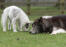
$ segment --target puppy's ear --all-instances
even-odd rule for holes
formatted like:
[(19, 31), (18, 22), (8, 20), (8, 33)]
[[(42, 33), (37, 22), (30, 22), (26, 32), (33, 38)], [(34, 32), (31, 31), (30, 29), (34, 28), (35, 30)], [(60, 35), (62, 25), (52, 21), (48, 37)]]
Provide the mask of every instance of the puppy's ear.
[(40, 19), (43, 19), (41, 16)]
[(41, 16), (39, 19), (39, 22), (42, 22), (43, 20), (43, 18)]

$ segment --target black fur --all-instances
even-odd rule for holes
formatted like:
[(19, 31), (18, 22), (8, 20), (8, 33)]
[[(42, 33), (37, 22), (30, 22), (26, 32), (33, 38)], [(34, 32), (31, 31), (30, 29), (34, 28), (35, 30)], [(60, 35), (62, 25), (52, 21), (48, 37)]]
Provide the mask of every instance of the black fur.
[(40, 18), (36, 20), (33, 24), (33, 29), (36, 25), (38, 32), (39, 33), (51, 33), (52, 31), (53, 26), (52, 26), (50, 22), (45, 19), (44, 20), (41, 16)]
[(41, 17), (34, 22), (32, 26), (34, 28), (35, 26), (38, 31), (38, 33), (52, 33), (53, 29), (53, 27), (60, 28), (62, 28), (66, 30), (66, 15), (60, 15), (58, 16), (54, 16), (51, 18), (47, 18), (49, 19), (43, 18)]
[(66, 15), (58, 15), (60, 16), (55, 16), (50, 19), (52, 24), (53, 24), (53, 26), (58, 28), (62, 28), (66, 30)]

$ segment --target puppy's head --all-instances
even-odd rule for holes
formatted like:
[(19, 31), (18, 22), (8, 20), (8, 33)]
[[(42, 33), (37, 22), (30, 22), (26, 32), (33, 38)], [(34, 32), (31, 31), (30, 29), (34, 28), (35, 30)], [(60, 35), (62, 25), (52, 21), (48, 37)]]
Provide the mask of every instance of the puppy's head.
[[(32, 24), (32, 29), (30, 30), (30, 33), (32, 33), (32, 34), (41, 33), (44, 32), (45, 29), (46, 28), (46, 24), (44, 23), (44, 21), (46, 22), (46, 20), (44, 20), (41, 16), (39, 19), (35, 20), (35, 22)], [(44, 21), (43, 20), (44, 20)], [(44, 27), (43, 26), (44, 26)]]
[(33, 22), (34, 21), (30, 21), (30, 22), (25, 24), (23, 29), (25, 30), (23, 31), (28, 31), (29, 30), (31, 25)]
[(51, 25), (47, 19), (40, 17), (39, 19), (35, 20), (35, 21), (32, 25), (32, 30), (31, 28), (30, 33), (34, 34), (39, 33), (44, 33), (42, 32), (47, 33), (49, 30), (50, 32), (50, 26), (51, 28), (50, 24)]
[(23, 29), (25, 30), (23, 31), (28, 31), (29, 29), (30, 23), (27, 23), (25, 24)]

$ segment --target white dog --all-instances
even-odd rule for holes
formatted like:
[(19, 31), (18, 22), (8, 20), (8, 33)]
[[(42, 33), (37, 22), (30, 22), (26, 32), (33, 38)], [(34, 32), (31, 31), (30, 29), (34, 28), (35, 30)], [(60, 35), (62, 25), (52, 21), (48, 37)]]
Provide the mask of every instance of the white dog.
[(10, 6), (6, 8), (5, 8), (2, 15), (1, 22), (3, 27), (3, 31), (6, 32), (6, 23), (8, 18), (8, 30), (11, 30), (11, 23), (13, 26), (13, 32), (17, 32), (16, 27), (16, 20), (18, 24), (18, 28), (21, 32), (22, 30), (22, 28), (25, 24), (28, 28), (28, 23), (30, 23), (30, 21), (28, 17), (22, 9), (16, 6)]

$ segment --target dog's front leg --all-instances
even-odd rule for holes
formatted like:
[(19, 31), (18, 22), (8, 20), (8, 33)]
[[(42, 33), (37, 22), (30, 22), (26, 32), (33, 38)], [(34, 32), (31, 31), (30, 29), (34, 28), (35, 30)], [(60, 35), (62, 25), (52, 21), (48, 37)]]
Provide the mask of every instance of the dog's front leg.
[(22, 31), (22, 24), (20, 24), (20, 30), (18, 31)]
[(8, 20), (8, 30), (11, 30), (11, 20)]
[(21, 31), (22, 31), (22, 25), (19, 19), (18, 22), (18, 30)]
[(16, 27), (16, 20), (15, 17), (12, 21), (13, 28), (13, 32), (17, 32)]

